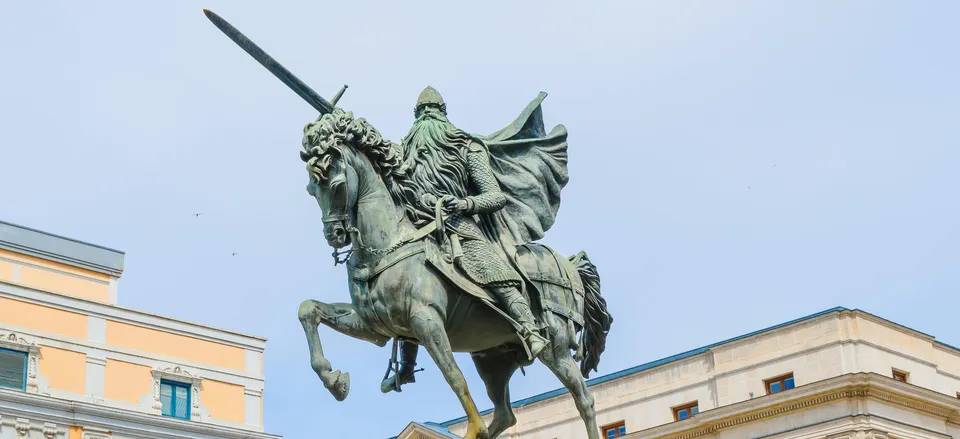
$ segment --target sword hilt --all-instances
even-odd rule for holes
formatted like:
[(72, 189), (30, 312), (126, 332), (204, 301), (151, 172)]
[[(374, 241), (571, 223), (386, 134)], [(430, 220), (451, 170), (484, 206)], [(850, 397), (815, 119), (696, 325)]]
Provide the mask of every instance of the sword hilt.
[(344, 84), (343, 86), (330, 101), (331, 105), (336, 106), (337, 103), (340, 99), (348, 87), (348, 85)]
[[(342, 87), (335, 95), (331, 100), (330, 103), (332, 107), (336, 107), (337, 102), (338, 102), (348, 87), (345, 83)], [(322, 112), (319, 116), (318, 114), (317, 122), (318, 121), (322, 118), (323, 114)]]

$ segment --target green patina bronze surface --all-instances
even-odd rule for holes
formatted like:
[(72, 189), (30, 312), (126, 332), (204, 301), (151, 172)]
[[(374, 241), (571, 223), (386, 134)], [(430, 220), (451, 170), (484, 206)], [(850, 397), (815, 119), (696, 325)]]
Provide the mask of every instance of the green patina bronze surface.
[[(548, 132), (544, 128), (541, 105), (547, 94), (541, 92), (507, 127), (486, 136), (460, 130), (447, 118), (447, 104), (437, 90), (427, 86), (413, 105), (414, 121), (409, 132), (398, 144), (385, 139), (370, 123), (336, 106), (345, 87), (329, 103), (215, 13), (203, 11), (217, 27), (320, 113), (318, 119), (305, 125), (300, 157), (306, 164), (308, 179), (307, 190), (321, 208), (324, 238), (333, 249), (334, 264), (346, 264), (350, 303), (328, 303), (308, 299), (300, 305), (299, 315), (308, 343), (311, 366), (337, 401), (345, 399), (349, 391), (349, 375), (333, 368), (322, 349), (317, 328), (320, 323), (351, 337), (383, 346), (394, 341), (390, 366), (380, 387), (383, 392), (398, 391), (415, 380), (418, 349), (423, 346), (460, 400), (468, 420), (466, 439), (496, 437), (516, 422), (510, 406), (509, 381), (516, 370), (538, 359), (556, 375), (569, 391), (586, 425), (588, 439), (600, 439), (592, 399), (584, 380), (597, 367), (613, 319), (601, 294), (598, 273), (583, 251), (568, 258), (537, 242), (554, 223), (560, 206), (561, 192), (567, 182), (567, 130), (560, 124)], [(489, 427), (481, 418), (452, 352), (470, 352), (495, 409)]]

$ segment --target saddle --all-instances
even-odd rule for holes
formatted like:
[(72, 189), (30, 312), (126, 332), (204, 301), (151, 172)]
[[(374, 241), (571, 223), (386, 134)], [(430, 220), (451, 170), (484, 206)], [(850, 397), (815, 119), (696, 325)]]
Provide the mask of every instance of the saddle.
[[(384, 255), (372, 266), (353, 267), (352, 279), (361, 282), (369, 282), (387, 269), (408, 258), (424, 254), (425, 263), (462, 292), (474, 297), (498, 313), (520, 333), (522, 327), (499, 306), (497, 298), (488, 290), (467, 277), (456, 264), (456, 260), (462, 255), (457, 234), (446, 235), (442, 220), (429, 223), (401, 241), (396, 249)], [(566, 318), (570, 323), (570, 330), (576, 331), (584, 325), (583, 306), (584, 288), (579, 275), (568, 261), (561, 261), (556, 252), (543, 244), (531, 243), (517, 247), (516, 266), (527, 285), (526, 292), (535, 314), (550, 312)]]
[(455, 234), (447, 238), (443, 245), (438, 242), (434, 232), (444, 232), (443, 227), (438, 227), (436, 222), (431, 222), (403, 240), (399, 247), (383, 256), (373, 266), (362, 266), (354, 267), (352, 278), (357, 281), (368, 282), (374, 279), (385, 270), (408, 258), (421, 254), (425, 255), (426, 264), (430, 266), (452, 284), (464, 292), (481, 300), (502, 312), (496, 305), (497, 300), (489, 291), (471, 280), (456, 267), (455, 260), (462, 254), (459, 245), (459, 241)]

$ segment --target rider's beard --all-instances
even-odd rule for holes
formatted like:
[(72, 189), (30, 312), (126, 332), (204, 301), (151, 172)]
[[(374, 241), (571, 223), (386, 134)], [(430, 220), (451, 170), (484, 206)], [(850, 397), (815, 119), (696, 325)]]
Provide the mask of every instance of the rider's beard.
[(467, 148), (471, 140), (470, 136), (450, 123), (442, 113), (428, 110), (419, 116), (402, 142), (404, 159), (403, 170), (396, 181), (402, 188), (396, 196), (400, 196), (407, 208), (407, 213), (417, 225), (433, 219), (435, 206), (429, 204), (422, 195), (427, 194), (436, 196), (451, 195), (461, 199), (468, 195), (466, 186), (468, 179), (468, 172), (465, 161)]

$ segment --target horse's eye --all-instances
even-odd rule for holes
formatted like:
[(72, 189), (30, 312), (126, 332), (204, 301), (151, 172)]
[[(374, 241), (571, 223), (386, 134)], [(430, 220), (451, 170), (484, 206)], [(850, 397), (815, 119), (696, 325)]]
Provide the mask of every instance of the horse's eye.
[(346, 180), (343, 176), (339, 176), (330, 180), (329, 186), (333, 189), (335, 189), (340, 187), (346, 184)]

